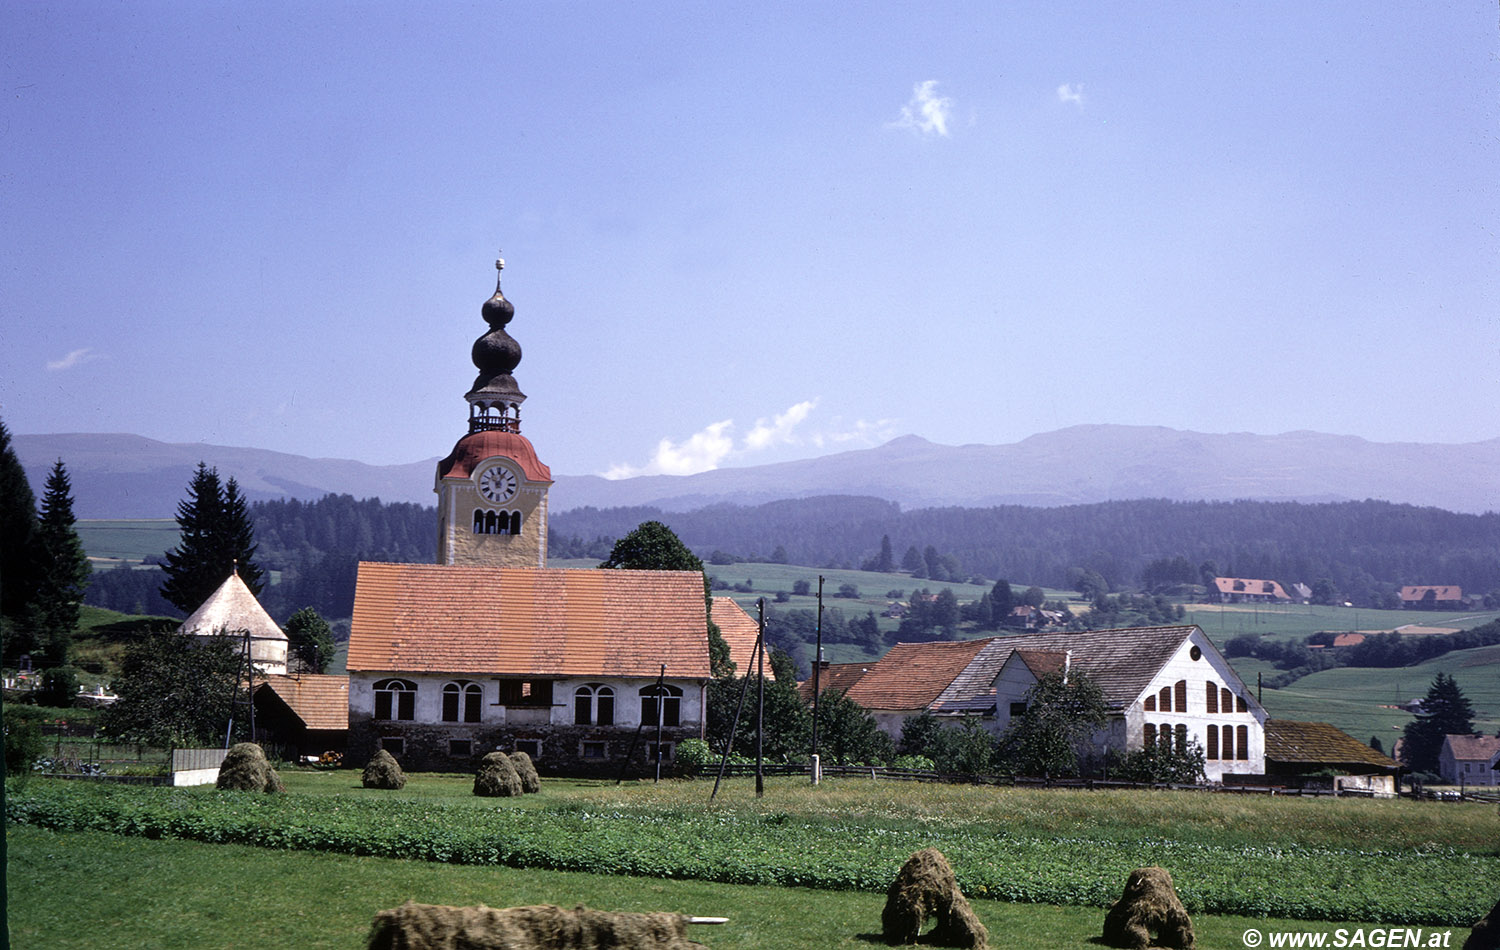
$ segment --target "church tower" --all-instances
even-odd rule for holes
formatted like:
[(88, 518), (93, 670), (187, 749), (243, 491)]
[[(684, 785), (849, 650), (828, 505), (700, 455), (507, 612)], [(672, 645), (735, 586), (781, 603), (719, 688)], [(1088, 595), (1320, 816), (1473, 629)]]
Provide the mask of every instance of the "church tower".
[[(520, 405), (525, 399), (512, 374), (521, 359), (521, 347), (504, 329), (514, 316), (514, 306), (503, 296), (498, 276), (495, 294), (483, 304), (481, 312), (490, 329), (474, 342), (471, 358), (479, 373), (465, 397), (469, 404), (468, 432), (437, 466), (435, 490), (438, 495), (439, 532), (436, 558), (438, 564), (544, 568), (547, 557), (548, 490), (552, 482), (549, 468), (539, 460), (531, 443), (520, 432)], [(503, 271), (504, 260), (496, 260), (497, 271)]]

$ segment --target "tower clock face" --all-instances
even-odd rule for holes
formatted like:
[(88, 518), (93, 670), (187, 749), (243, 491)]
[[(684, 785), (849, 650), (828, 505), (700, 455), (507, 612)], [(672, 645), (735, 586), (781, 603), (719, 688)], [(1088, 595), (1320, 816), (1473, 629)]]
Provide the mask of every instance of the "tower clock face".
[(505, 467), (497, 466), (486, 470), (480, 477), (479, 486), (482, 495), (491, 502), (502, 502), (510, 500), (515, 494), (517, 490), (517, 480), (515, 475)]

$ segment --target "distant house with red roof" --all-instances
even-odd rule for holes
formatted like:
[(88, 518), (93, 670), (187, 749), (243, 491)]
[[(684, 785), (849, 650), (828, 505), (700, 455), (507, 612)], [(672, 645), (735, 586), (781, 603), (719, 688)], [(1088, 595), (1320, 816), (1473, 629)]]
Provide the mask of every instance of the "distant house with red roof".
[(1263, 774), (1265, 769), (1265, 711), (1201, 629), (1194, 625), (1031, 634), (956, 642), (899, 643), (848, 686), (847, 695), (871, 712), (882, 730), (897, 738), (906, 719), (924, 712), (952, 721), (972, 717), (997, 736), (1025, 711), (1027, 692), (1048, 672), (1079, 671), (1088, 674), (1099, 686), (1110, 709), (1109, 722), (1094, 736), (1095, 753), (1135, 751), (1153, 743), (1184, 747), (1194, 742), (1205, 750), (1207, 776), (1216, 782), (1226, 774)]
[(1277, 581), (1272, 580), (1229, 577), (1215, 577), (1209, 592), (1210, 600), (1221, 603), (1290, 603), (1292, 599)]
[(1463, 595), (1460, 587), (1455, 585), (1408, 585), (1402, 587), (1400, 591), (1401, 606), (1406, 609), (1454, 610), (1463, 608)]
[(1500, 754), (1500, 737), (1468, 735), (1446, 735), (1439, 756), (1439, 773), (1447, 783), (1458, 785), (1500, 786), (1500, 773), (1496, 773), (1495, 766)]

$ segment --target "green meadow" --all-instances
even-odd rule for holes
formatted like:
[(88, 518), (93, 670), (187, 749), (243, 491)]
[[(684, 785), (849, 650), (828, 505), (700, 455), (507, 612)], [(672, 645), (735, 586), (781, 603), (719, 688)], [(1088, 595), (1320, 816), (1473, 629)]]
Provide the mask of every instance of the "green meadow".
[(1453, 933), (1452, 946), (1461, 945), (1472, 919), (1489, 907), (1500, 872), (1500, 822), (1491, 806), (1346, 799), (1310, 800), (1179, 792), (1082, 792), (835, 780), (814, 788), (799, 780), (771, 780), (758, 800), (749, 779), (730, 781), (710, 806), (711, 782), (624, 783), (545, 780), (542, 794), (517, 800), (475, 799), (469, 775), (413, 775), (400, 793), (364, 790), (355, 771), (287, 772), (288, 795), (264, 796), (196, 790), (85, 787), (83, 783), (8, 783), (8, 812), (26, 820), (7, 824), (7, 886), (14, 947), (360, 947), (373, 912), (406, 901), (504, 906), (539, 903), (730, 917), (728, 926), (695, 928), (692, 937), (712, 948), (865, 948), (878, 942), (884, 886), (910, 851), (931, 843), (947, 853), (996, 947), (1073, 948), (1092, 945), (1130, 867), (1147, 862), (1168, 866), (1193, 917), (1200, 947), (1234, 947), (1244, 930), (1324, 932), (1400, 924)]

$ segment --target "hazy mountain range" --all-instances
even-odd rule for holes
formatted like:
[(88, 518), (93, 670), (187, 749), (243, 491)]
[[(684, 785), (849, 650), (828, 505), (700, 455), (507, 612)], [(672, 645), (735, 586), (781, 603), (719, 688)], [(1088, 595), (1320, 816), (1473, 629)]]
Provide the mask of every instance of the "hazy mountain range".
[[(897, 502), (905, 509), (942, 506), (980, 507), (1007, 504), (1047, 506), (1126, 499), (1328, 501), (1375, 499), (1474, 513), (1500, 510), (1500, 438), (1465, 444), (1377, 443), (1360, 438), (1301, 431), (1277, 435), (1209, 434), (1160, 427), (1083, 425), (1033, 436), (1013, 444), (946, 446), (908, 435), (874, 448), (791, 462), (710, 471), (691, 476), (646, 476), (620, 480), (558, 474), (551, 495), (552, 510), (649, 504), (671, 510), (688, 510), (717, 503), (758, 504), (778, 499), (832, 494), (873, 496)], [(129, 434), (12, 435), (15, 447), (38, 496), (54, 459), (63, 458), (72, 479), (78, 518), (143, 518), (172, 516), (200, 459), (237, 480), (249, 500), (283, 497), (313, 500), (329, 492), (432, 505), (435, 458), (401, 465), (377, 466), (349, 460), (315, 459), (264, 450), (193, 443), (164, 443)]]

